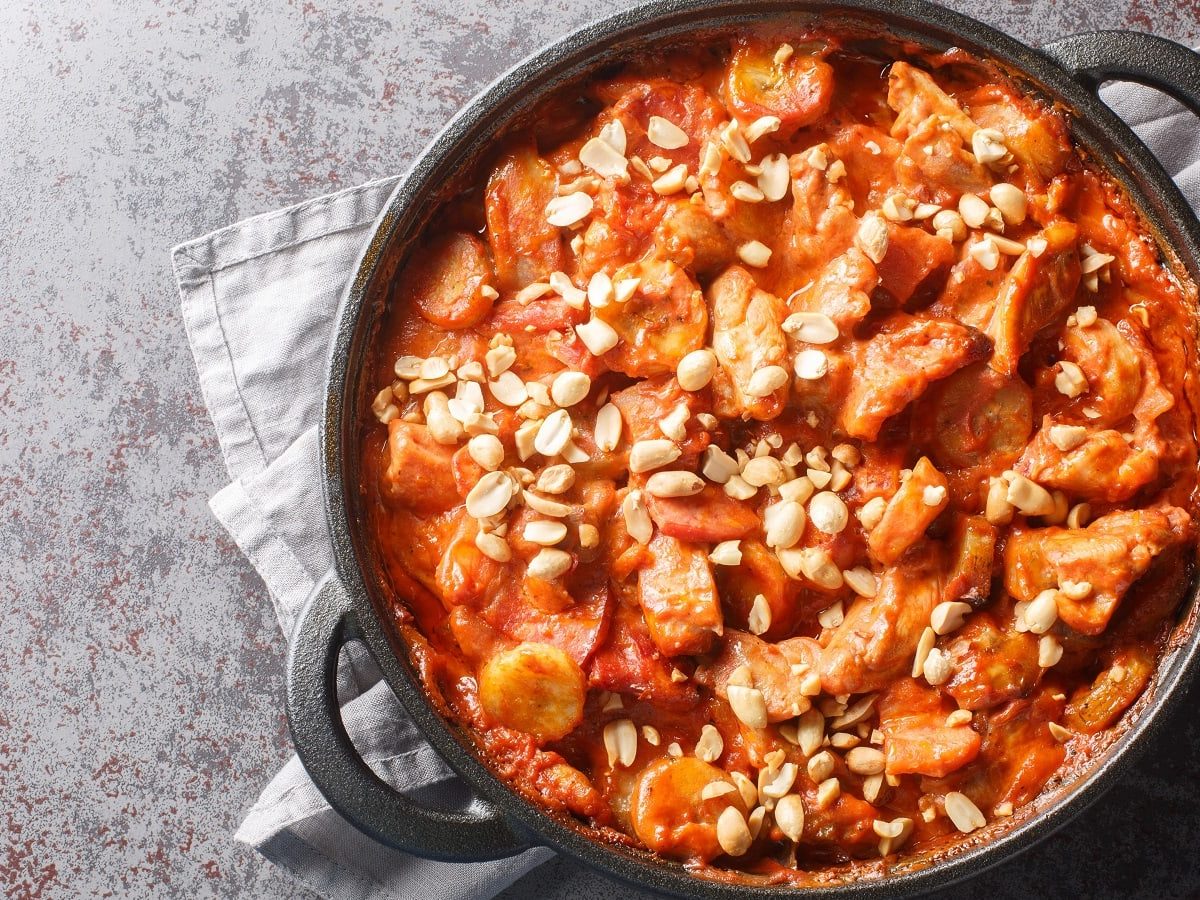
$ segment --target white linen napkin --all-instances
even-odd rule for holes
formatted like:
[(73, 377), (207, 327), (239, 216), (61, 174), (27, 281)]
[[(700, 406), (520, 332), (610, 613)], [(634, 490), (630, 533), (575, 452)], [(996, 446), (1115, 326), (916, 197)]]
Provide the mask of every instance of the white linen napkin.
[[(388, 178), (253, 218), (175, 247), (173, 257), (187, 331), (205, 399), (232, 482), (210, 500), (211, 509), (265, 581), (284, 635), (290, 635), (301, 606), (333, 561), (320, 490), (317, 433), (328, 339), (338, 304), (358, 253), (398, 179)], [(489, 898), (553, 854), (537, 847), (509, 860), (458, 865), (419, 859), (373, 842), (331, 810), (294, 756), (252, 806), (235, 836), (324, 896), (346, 900)], [(342, 668), (340, 689), (346, 728), (370, 765), (393, 786), (432, 804), (459, 806), (469, 799), (469, 791), (423, 740), (367, 656), (361, 649)], [(1200, 199), (1200, 130), (1191, 114), (1173, 101), (1142, 87), (1122, 85), (1104, 90), (1103, 98), (1137, 130), (1174, 176), (1194, 209)]]

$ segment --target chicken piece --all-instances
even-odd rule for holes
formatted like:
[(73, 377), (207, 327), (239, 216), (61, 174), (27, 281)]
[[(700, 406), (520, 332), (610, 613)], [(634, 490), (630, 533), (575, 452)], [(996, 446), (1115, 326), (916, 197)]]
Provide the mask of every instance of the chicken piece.
[(655, 193), (646, 181), (631, 181), (626, 184), (604, 182), (596, 195), (590, 219), (581, 233), (582, 243), (576, 251), (576, 269), (574, 274), (581, 284), (587, 282), (597, 272), (604, 271), (611, 276), (613, 261), (639, 259), (652, 249), (655, 231), (662, 219), (667, 205), (666, 200)]
[(877, 808), (844, 789), (829, 808), (822, 808), (817, 785), (802, 771), (795, 792), (801, 795), (806, 809), (803, 839), (805, 844), (839, 853), (850, 853), (859, 858), (877, 852), (879, 839), (872, 826), (879, 815)]
[(922, 283), (938, 270), (950, 266), (955, 254), (953, 243), (946, 238), (928, 233), (921, 228), (889, 222), (887, 226), (889, 235), (888, 249), (877, 268), (879, 286), (888, 292), (897, 304), (903, 305), (909, 301)]
[(388, 438), (385, 449), (387, 463), (381, 478), (381, 492), (385, 498), (408, 508), (418, 515), (429, 515), (444, 511), (458, 505), (460, 499), (455, 480), (453, 460), (456, 447), (436, 442), (425, 425), (396, 419), (388, 424)]
[(796, 53), (782, 61), (775, 60), (778, 42), (746, 37), (738, 40), (726, 72), (725, 93), (731, 114), (747, 123), (765, 115), (779, 117), (783, 130), (790, 132), (818, 121), (828, 111), (834, 92), (833, 68), (819, 55)]
[(667, 656), (704, 653), (723, 631), (723, 617), (706, 551), (701, 547), (685, 543), (658, 532), (648, 546), (650, 560), (638, 573), (638, 597), (650, 634), (660, 651)]
[(1073, 730), (1088, 734), (1095, 734), (1111, 726), (1145, 689), (1155, 672), (1156, 662), (1154, 654), (1144, 644), (1134, 644), (1119, 649), (1111, 655), (1111, 663), (1098, 674), (1091, 685), (1081, 687), (1073, 694), (1067, 707), (1065, 724)]
[(942, 778), (970, 763), (978, 756), (982, 742), (981, 735), (968, 725), (946, 725), (946, 718), (956, 707), (945, 699), (940, 691), (911, 678), (902, 678), (889, 686), (880, 697), (877, 704), (880, 730), (884, 736), (885, 771), (889, 775), (919, 774), (927, 777)]
[(676, 468), (696, 469), (700, 455), (710, 442), (710, 434), (695, 420), (695, 413), (709, 409), (707, 392), (688, 392), (683, 390), (674, 377), (664, 376), (639, 381), (627, 388), (612, 394), (611, 400), (620, 410), (628, 444), (647, 439), (662, 439), (664, 435), (658, 423), (669, 415), (682, 402), (692, 414), (685, 425), (686, 437), (682, 442), (676, 442), (682, 454), (672, 465)]
[(668, 709), (690, 709), (699, 701), (695, 686), (690, 682), (677, 682), (671, 679), (672, 665), (658, 650), (642, 617), (635, 607), (622, 602), (616, 608), (607, 635), (592, 657), (588, 666), (589, 685), (595, 688), (623, 693)]
[(513, 647), (514, 643), (496, 631), (482, 618), (476, 610), (464, 605), (458, 605), (449, 611), (446, 621), (455, 642), (462, 652), (464, 659), (477, 668), (501, 651)]
[[(821, 648), (809, 638), (791, 639), (790, 653), (785, 653), (782, 645), (771, 644), (751, 634), (727, 628), (719, 655), (709, 664), (698, 669), (695, 676), (698, 683), (711, 688), (723, 701), (728, 699), (727, 689), (732, 675), (744, 667), (750, 674), (750, 686), (762, 692), (766, 704), (768, 722), (780, 722), (799, 715), (811, 707), (811, 700), (800, 691), (800, 679), (791, 673), (791, 665), (799, 659), (811, 659), (815, 662)], [(795, 646), (795, 641), (806, 642), (810, 647)]]
[(609, 814), (605, 799), (584, 774), (561, 759), (558, 755), (540, 751), (535, 759), (549, 763), (535, 767), (531, 782), (531, 787), (536, 798), (545, 803), (552, 809), (562, 809), (579, 817), (603, 821)]
[(436, 589), (447, 611), (461, 605), (476, 607), (488, 596), (505, 569), (504, 564), (498, 563), (483, 554), (476, 546), (474, 540), (478, 530), (478, 522), (466, 513), (465, 509), (460, 509), (454, 516), (454, 531), (444, 543), (445, 549), (437, 566), (435, 576)]
[(483, 242), (473, 235), (457, 232), (443, 232), (416, 250), (401, 272), (396, 284), (396, 302), (411, 305), (428, 322), (445, 329), (464, 329), (479, 323), (492, 309), (494, 299), (483, 291), (493, 279), (492, 266)]
[(888, 103), (898, 114), (892, 126), (892, 135), (903, 143), (903, 150), (897, 162), (898, 181), (908, 194), (926, 201), (950, 205), (963, 193), (984, 194), (993, 182), (991, 174), (975, 158), (970, 144), (978, 126), (963, 110), (958, 101), (945, 92), (929, 74), (903, 61), (894, 62), (889, 73)]
[(614, 302), (593, 312), (595, 316), (613, 327), (619, 338), (618, 344), (604, 355), (604, 362), (612, 369), (636, 377), (647, 377), (674, 372), (680, 361), (688, 353), (704, 346), (708, 322), (708, 310), (700, 289), (681, 267), (667, 260), (649, 259), (621, 268), (612, 278), (617, 282), (632, 278), (640, 279), (638, 288), (630, 299), (623, 303)]
[(787, 343), (781, 325), (787, 310), (778, 298), (757, 288), (751, 275), (740, 266), (731, 266), (711, 284), (709, 291), (713, 327), (712, 346), (720, 367), (712, 383), (715, 413), (720, 417), (769, 420), (779, 415), (786, 403), (789, 388), (787, 381), (775, 391), (762, 397), (746, 394), (753, 375), (768, 366), (787, 366)]
[(1046, 183), (1063, 171), (1071, 157), (1069, 136), (1060, 117), (1043, 108), (1031, 97), (1014, 91), (1000, 84), (989, 84), (973, 91), (963, 98), (971, 117), (979, 127), (998, 131), (1003, 137), (1003, 144), (1013, 155), (1017, 164), (1028, 174)]
[(710, 275), (732, 257), (731, 241), (708, 209), (686, 200), (674, 200), (668, 204), (662, 218), (654, 230), (653, 240), (657, 255), (699, 275)]
[(992, 174), (974, 156), (969, 139), (963, 137), (950, 126), (947, 119), (934, 115), (917, 124), (905, 140), (896, 165), (898, 185), (905, 194), (925, 202), (932, 202), (952, 208), (963, 194), (985, 195), (994, 181)]
[(1004, 376), (982, 361), (962, 369), (930, 387), (915, 407), (913, 419), (913, 433), (920, 445), (929, 449), (934, 461), (943, 472), (963, 472), (963, 482), (973, 488), (988, 477), (997, 474), (1015, 463), (1029, 439), (1033, 424), (1032, 397), (1030, 389), (1020, 378)]
[(881, 689), (910, 670), (920, 635), (929, 622), (930, 613), (941, 598), (940, 563), (932, 552), (913, 554), (905, 564), (888, 569), (880, 576), (876, 597), (856, 599), (820, 655), (820, 672), (824, 691), (832, 695), (867, 692)]
[(499, 724), (532, 735), (540, 744), (563, 738), (582, 721), (586, 689), (584, 675), (578, 664), (559, 648), (550, 645), (527, 642), (495, 654), (483, 667), (479, 675), (479, 698), (484, 711)]
[(1190, 539), (1193, 530), (1189, 514), (1178, 507), (1165, 505), (1146, 509), (1117, 511), (1101, 517), (1084, 529), (1051, 528), (1035, 529), (1015, 528), (1006, 545), (1004, 579), (1006, 590), (1018, 600), (1030, 601), (1043, 590), (1058, 587), (1066, 581), (1089, 583), (1093, 589), (1086, 597), (1076, 600), (1060, 594), (1058, 601), (1058, 617), (1068, 626), (1085, 635), (1095, 635), (1103, 632), (1129, 587), (1149, 568), (1154, 558), (1167, 549)]
[(932, 315), (941, 318), (950, 318), (970, 327), (981, 330), (985, 329), (993, 317), (997, 298), (1007, 278), (1007, 261), (1012, 257), (1002, 257), (999, 265), (991, 270), (985, 268), (975, 256), (965, 252), (951, 269), (945, 281), (942, 292), (928, 311)]
[(1014, 700), (990, 714), (987, 720), (982, 749), (972, 770), (975, 775), (974, 779), (960, 788), (985, 808), (1007, 802), (1016, 806), (1032, 800), (1061, 765), (1065, 754), (1064, 746), (1049, 732), (1048, 722), (1061, 722), (1064, 704), (1057, 686), (1042, 685), (1028, 698)]
[(1087, 328), (1066, 328), (1063, 337), (1063, 357), (1077, 363), (1088, 381), (1088, 387), (1079, 402), (1098, 414), (1091, 422), (1100, 427), (1110, 427), (1122, 421), (1131, 414), (1142, 390), (1142, 368), (1139, 356), (1125, 336), (1110, 321), (1101, 318)]
[(651, 518), (662, 533), (685, 541), (697, 543), (712, 543), (743, 538), (760, 528), (762, 522), (751, 507), (728, 496), (719, 485), (707, 484), (700, 493), (689, 497), (663, 498), (646, 495), (645, 500)]
[(981, 516), (956, 515), (954, 524), (948, 537), (947, 575), (944, 581), (941, 598), (943, 602), (962, 601), (978, 607), (990, 597), (995, 557), (997, 529)]
[(964, 141), (969, 143), (978, 126), (963, 110), (959, 103), (939, 86), (930, 74), (904, 61), (896, 61), (891, 66), (888, 76), (888, 104), (897, 114), (892, 127), (892, 136), (899, 140), (905, 140), (917, 126), (935, 116), (945, 122)]
[[(793, 203), (785, 229), (789, 241), (783, 256), (787, 283), (799, 287), (813, 281), (831, 260), (845, 252), (851, 245), (858, 226), (858, 220), (853, 211), (853, 199), (842, 182), (831, 183), (825, 172), (835, 159), (828, 144), (819, 144), (809, 150), (789, 157)], [(814, 166), (814, 161), (824, 164)]]
[(1135, 448), (1118, 432), (1112, 429), (1089, 433), (1079, 445), (1068, 451), (1061, 450), (1049, 439), (1054, 422), (1047, 416), (1042, 427), (1028, 446), (1015, 469), (1048, 489), (1060, 489), (1075, 497), (1114, 503), (1127, 500), (1157, 477), (1159, 468), (1157, 455), (1149, 450)]
[(856, 348), (857, 363), (850, 391), (839, 413), (840, 426), (848, 435), (874, 441), (887, 418), (900, 412), (932, 383), (972, 363), (987, 358), (991, 345), (986, 336), (970, 328), (946, 321), (893, 316), (900, 321), (894, 330), (882, 332)]
[(776, 555), (757, 539), (743, 539), (740, 544), (741, 562), (736, 566), (716, 566), (714, 572), (728, 621), (735, 622), (741, 627), (748, 627), (749, 615), (757, 597), (761, 595), (770, 611), (770, 625), (761, 637), (766, 640), (774, 640), (797, 631), (802, 624), (815, 624), (815, 615), (829, 604), (825, 594), (816, 602), (808, 602), (808, 593), (802, 591), (799, 582), (788, 577)]
[(829, 262), (809, 285), (794, 292), (788, 299), (788, 312), (817, 312), (830, 316), (842, 334), (849, 334), (855, 326), (871, 312), (871, 293), (879, 284), (880, 279), (874, 263), (857, 247), (852, 246)]
[(503, 156), (490, 176), (485, 192), (485, 206), (488, 240), (496, 273), (496, 287), (503, 291), (515, 291), (531, 283), (547, 278), (550, 273), (564, 269), (567, 262), (560, 229), (546, 221), (546, 204), (556, 196), (556, 175), (548, 163), (539, 156), (533, 141), (516, 146)]
[(1047, 225), (1039, 235), (1048, 245), (1038, 257), (1027, 251), (1020, 256), (1006, 278), (997, 299), (995, 310), (985, 331), (995, 344), (991, 365), (1004, 375), (1015, 376), (1018, 362), (1037, 333), (1054, 322), (1068, 310), (1073, 302), (1080, 278), (1079, 260), (1077, 250), (1078, 229), (1073, 223), (1059, 219)]
[(926, 457), (921, 457), (907, 478), (888, 502), (882, 517), (868, 537), (868, 547), (873, 557), (888, 566), (900, 559), (910, 547), (920, 540), (928, 527), (949, 504), (948, 482)]
[(718, 781), (737, 788), (726, 772), (692, 756), (677, 758), (663, 757), (647, 766), (638, 778), (633, 792), (632, 823), (634, 833), (652, 851), (676, 859), (698, 862), (708, 862), (724, 853), (717, 839), (717, 820), (725, 809), (732, 807), (744, 816), (748, 811), (737, 789), (706, 800), (701, 795), (705, 787)]
[(971, 710), (985, 710), (1027, 695), (1038, 682), (1042, 671), (1038, 664), (1038, 637), (1028, 632), (1017, 632), (1010, 621), (1004, 626), (989, 612), (982, 611), (971, 614), (963, 626), (949, 638), (945, 648), (953, 664), (953, 673), (945, 688), (961, 708)]
[[(852, 158), (855, 164), (847, 167), (846, 185), (854, 202), (854, 210), (878, 209), (888, 196), (897, 192), (896, 165), (902, 146), (884, 130), (857, 122), (838, 129), (828, 142), (836, 158)], [(861, 151), (872, 144), (879, 150), (868, 149), (867, 154)]]
[(1063, 356), (1078, 364), (1088, 382), (1088, 390), (1076, 401), (1098, 415), (1087, 419), (1089, 424), (1099, 427), (1115, 427), (1130, 415), (1134, 415), (1139, 427), (1134, 430), (1145, 445), (1158, 442), (1157, 432), (1145, 427), (1174, 406), (1174, 400), (1162, 383), (1154, 357), (1136, 326), (1126, 320), (1116, 325), (1102, 318), (1087, 328), (1067, 328), (1063, 336)]

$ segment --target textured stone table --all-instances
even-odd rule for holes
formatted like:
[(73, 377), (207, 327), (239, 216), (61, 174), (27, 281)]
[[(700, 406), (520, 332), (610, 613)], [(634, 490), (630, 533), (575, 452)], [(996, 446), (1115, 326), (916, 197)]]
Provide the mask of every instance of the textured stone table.
[[(518, 0), (445, 4), (429, 0), (258, 0), (4, 0), (0, 5), (0, 305), (0, 559), (0, 593), (6, 605), (0, 648), (0, 792), (4, 807), (0, 889), (8, 897), (290, 897), (304, 893), (230, 838), (240, 815), (290, 751), (281, 708), (283, 645), (259, 579), (207, 512), (206, 501), (226, 480), (187, 350), (167, 256), (172, 244), (238, 219), (400, 170), (453, 111), (490, 78), (546, 40), (623, 4), (618, 0)], [(1132, 774), (1079, 822), (1025, 857), (974, 882), (969, 891), (994, 897), (1195, 896), (1199, 891), (1200, 725), (1185, 712)], [(957, 5), (1032, 43), (1091, 28), (1134, 28), (1200, 42), (1200, 8), (1176, 0), (1022, 0)], [(528, 876), (510, 896), (623, 896), (623, 891), (560, 861)]]

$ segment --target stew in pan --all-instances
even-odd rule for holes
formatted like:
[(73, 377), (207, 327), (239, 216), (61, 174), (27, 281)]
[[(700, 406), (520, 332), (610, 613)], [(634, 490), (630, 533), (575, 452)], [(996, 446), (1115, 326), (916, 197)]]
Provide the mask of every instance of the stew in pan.
[(375, 343), (374, 398), (364, 416), (363, 491), (399, 630), (428, 690), (514, 789), (606, 836), (716, 873), (741, 870), (804, 883), (825, 869), (949, 847), (986, 824), (1009, 817), (1097, 750), (1151, 679), (1175, 610), (1191, 577), (1196, 540), (1195, 288), (1172, 276), (1115, 183), (1074, 149), (1062, 117), (991, 67), (954, 50), (934, 57), (822, 33), (718, 35), (705, 46), (666, 50), (570, 89), (504, 135), (482, 169), (441, 206), (397, 277)]

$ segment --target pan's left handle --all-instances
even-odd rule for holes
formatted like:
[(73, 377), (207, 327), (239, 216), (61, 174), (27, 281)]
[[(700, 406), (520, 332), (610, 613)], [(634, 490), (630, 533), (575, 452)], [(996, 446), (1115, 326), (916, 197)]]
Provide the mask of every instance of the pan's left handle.
[(1095, 92), (1105, 80), (1128, 81), (1146, 85), (1162, 90), (1200, 117), (1200, 54), (1178, 43), (1150, 34), (1126, 31), (1096, 31), (1068, 36), (1043, 46), (1041, 50), (1070, 72), (1076, 79)]
[(353, 601), (335, 574), (329, 575), (307, 601), (295, 628), (287, 669), (287, 717), (297, 753), (312, 780), (334, 808), (353, 825), (382, 843), (422, 857), (462, 863), (510, 857), (530, 846), (517, 835), (495, 808), (480, 801), (467, 811), (440, 811), (419, 805), (383, 782), (357, 753), (341, 719), (336, 687), (338, 660), (342, 646), (357, 633)]

